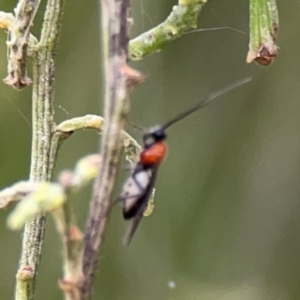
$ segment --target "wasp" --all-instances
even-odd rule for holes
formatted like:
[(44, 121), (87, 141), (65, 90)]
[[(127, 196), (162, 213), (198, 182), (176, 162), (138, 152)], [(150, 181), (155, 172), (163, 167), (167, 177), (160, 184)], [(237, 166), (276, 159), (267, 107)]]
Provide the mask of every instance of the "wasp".
[(143, 149), (140, 154), (139, 160), (129, 177), (124, 184), (123, 189), (116, 201), (121, 201), (123, 205), (123, 216), (125, 220), (132, 220), (132, 221), (128, 228), (123, 241), (125, 245), (129, 245), (130, 242), (143, 216), (143, 214), (148, 204), (149, 199), (157, 177), (158, 168), (166, 156), (167, 150), (166, 144), (163, 142), (167, 139), (166, 131), (169, 127), (209, 104), (211, 101), (248, 82), (253, 78), (247, 77), (236, 82), (220, 90), (209, 95), (206, 100), (203, 100), (192, 107), (181, 113), (164, 124), (160, 126), (153, 127), (147, 132), (143, 133)]

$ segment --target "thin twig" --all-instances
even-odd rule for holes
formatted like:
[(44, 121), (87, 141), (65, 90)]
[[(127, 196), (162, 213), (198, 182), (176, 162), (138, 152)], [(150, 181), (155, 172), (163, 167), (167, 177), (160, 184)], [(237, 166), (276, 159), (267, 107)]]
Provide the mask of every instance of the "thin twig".
[(87, 115), (85, 116), (77, 117), (64, 121), (57, 126), (51, 140), (50, 164), (53, 171), (57, 157), (58, 151), (63, 141), (72, 135), (74, 131), (85, 129), (93, 129), (102, 132), (103, 128), (103, 118), (95, 115)]
[(9, 215), (7, 221), (7, 225), (10, 229), (15, 230), (21, 230), (26, 222), (33, 219), (37, 214), (45, 213), (60, 208), (65, 203), (66, 199), (66, 194), (64, 188), (60, 184), (56, 183), (46, 182), (36, 182), (28, 181), (29, 188), (32, 184), (33, 190), (22, 197), (14, 209)]
[[(56, 49), (64, 0), (48, 0), (41, 35), (41, 39), (33, 55), (33, 74), (32, 117), (33, 125), (31, 163), (30, 180), (35, 181), (49, 181), (52, 173), (50, 166), (49, 156), (51, 139), (53, 132), (53, 117), (54, 113), (53, 109), (54, 77), (54, 60)], [(37, 269), (40, 259), (45, 230), (45, 215), (38, 215), (31, 221), (26, 223), (23, 236), (22, 249), (17, 279), (15, 300), (34, 300), (35, 282), (37, 274)]]
[(172, 11), (165, 21), (153, 28), (137, 37), (133, 39), (129, 42), (129, 58), (132, 60), (139, 60), (150, 54), (161, 51), (162, 49), (172, 41), (178, 38), (185, 32), (190, 29), (197, 27), (197, 18), (203, 7), (208, 0), (179, 0), (177, 5), (173, 7)]
[(105, 94), (104, 99), (104, 117), (105, 121), (101, 145), (102, 164), (94, 185), (92, 198), (87, 222), (85, 230), (84, 241), (83, 272), (84, 277), (82, 282), (80, 282), (81, 292), (81, 300), (86, 300), (91, 299), (92, 293), (94, 275), (97, 267), (97, 260), (99, 251), (103, 241), (106, 222), (106, 213), (111, 199), (111, 195), (115, 180), (121, 149), (122, 132), (125, 122), (124, 116), (127, 112), (128, 108), (128, 103), (127, 96), (129, 89), (138, 82), (137, 77), (132, 75), (136, 73), (126, 65), (128, 36), (127, 31), (129, 0), (102, 0), (101, 14), (102, 24), (102, 40), (104, 67)]
[(65, 296), (65, 300), (80, 300), (80, 292), (79, 287), (77, 284), (82, 278), (83, 239), (83, 236), (80, 230), (76, 224), (74, 209), (71, 200), (72, 194), (76, 193), (81, 188), (96, 177), (102, 162), (101, 156), (98, 154), (92, 154), (94, 155), (89, 155), (79, 160), (73, 172), (66, 170), (61, 173), (59, 177), (59, 182), (61, 186), (63, 186), (67, 195), (67, 200), (61, 208), (52, 213), (58, 231), (61, 237), (63, 248), (63, 279), (59, 280), (59, 285)]
[(63, 206), (52, 213), (56, 224), (57, 229), (61, 237), (63, 248), (63, 274), (64, 276), (62, 280), (59, 280), (59, 285), (65, 296), (65, 300), (80, 300), (80, 294), (76, 283), (80, 280), (81, 276), (82, 250), (82, 246), (83, 236), (81, 232), (77, 226), (75, 220), (75, 216), (72, 204), (70, 199), (68, 199)]
[(0, 208), (6, 208), (10, 205), (17, 202), (29, 193), (33, 191), (36, 187), (36, 183), (32, 182), (25, 181), (21, 181), (16, 183), (11, 186), (4, 189), (0, 191)]
[[(50, 163), (52, 171), (53, 170), (59, 148), (64, 140), (70, 137), (75, 131), (85, 129), (90, 129), (97, 130), (98, 134), (103, 134), (104, 124), (104, 120), (102, 117), (95, 115), (84, 115), (86, 116), (77, 117), (64, 121), (57, 126), (53, 135), (51, 142)], [(130, 162), (131, 166), (134, 167), (139, 159), (139, 155), (141, 147), (129, 134), (122, 130), (122, 141), (123, 149), (125, 154), (126, 160)]]
[(13, 30), (8, 30), (8, 39), (7, 43), (8, 55), (8, 76), (4, 80), (5, 83), (12, 86), (17, 89), (21, 89), (32, 83), (30, 79), (27, 76), (26, 64), (27, 54), (27, 49), (29, 41), (30, 33), (30, 27), (32, 26), (34, 18), (40, 4), (40, 0), (20, 0), (15, 9), (15, 19), (14, 26)]
[(254, 61), (261, 65), (266, 66), (270, 65), (274, 61), (277, 56), (278, 51), (278, 47), (276, 44), (277, 34), (278, 36), (279, 22), (278, 11), (277, 7), (276, 0), (250, 0), (250, 34), (249, 49), (246, 60), (249, 64)]

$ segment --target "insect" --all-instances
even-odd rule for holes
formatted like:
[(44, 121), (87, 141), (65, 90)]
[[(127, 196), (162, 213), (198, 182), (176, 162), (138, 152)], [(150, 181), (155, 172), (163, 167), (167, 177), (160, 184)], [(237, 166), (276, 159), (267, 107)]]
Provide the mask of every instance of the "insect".
[(247, 77), (236, 82), (218, 91), (213, 93), (205, 100), (198, 103), (192, 107), (178, 115), (161, 126), (157, 126), (152, 128), (143, 135), (143, 149), (140, 154), (139, 160), (132, 173), (125, 183), (121, 192), (117, 200), (123, 202), (123, 216), (125, 220), (132, 220), (128, 228), (124, 238), (124, 244), (128, 246), (141, 220), (148, 203), (150, 196), (156, 180), (158, 168), (166, 155), (167, 151), (166, 145), (163, 141), (167, 138), (166, 131), (170, 126), (209, 104), (214, 99), (248, 82), (253, 78)]

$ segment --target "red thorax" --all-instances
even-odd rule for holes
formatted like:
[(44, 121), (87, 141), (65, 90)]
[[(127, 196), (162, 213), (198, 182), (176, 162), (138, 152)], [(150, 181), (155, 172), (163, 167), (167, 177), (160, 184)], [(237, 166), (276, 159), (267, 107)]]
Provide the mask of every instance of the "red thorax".
[(153, 165), (160, 164), (163, 160), (166, 154), (167, 150), (167, 149), (166, 145), (162, 142), (156, 142), (148, 148), (143, 150), (140, 154), (140, 162), (145, 165)]

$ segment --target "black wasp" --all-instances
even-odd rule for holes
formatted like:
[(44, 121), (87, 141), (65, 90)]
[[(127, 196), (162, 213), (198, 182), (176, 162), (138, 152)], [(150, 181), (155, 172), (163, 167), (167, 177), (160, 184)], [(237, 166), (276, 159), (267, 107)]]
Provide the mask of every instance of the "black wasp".
[(213, 93), (205, 100), (198, 103), (192, 107), (178, 115), (161, 126), (157, 126), (144, 133), (143, 138), (144, 147), (140, 154), (139, 162), (138, 162), (131, 175), (124, 184), (123, 189), (117, 200), (123, 202), (123, 215), (126, 220), (133, 219), (124, 238), (124, 244), (128, 246), (132, 238), (147, 206), (157, 175), (158, 168), (166, 155), (167, 149), (166, 145), (164, 141), (167, 137), (165, 130), (170, 127), (170, 126), (209, 104), (214, 99), (250, 81), (252, 77), (247, 77), (232, 84), (218, 91)]

